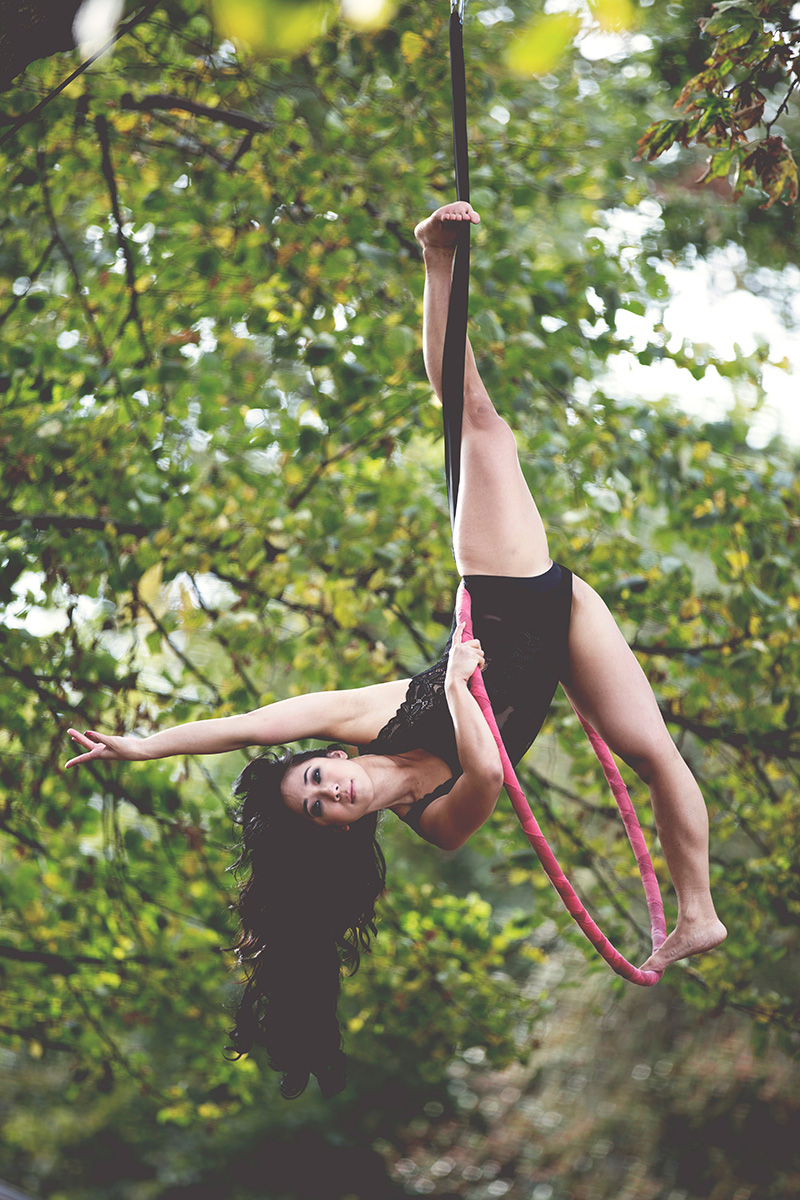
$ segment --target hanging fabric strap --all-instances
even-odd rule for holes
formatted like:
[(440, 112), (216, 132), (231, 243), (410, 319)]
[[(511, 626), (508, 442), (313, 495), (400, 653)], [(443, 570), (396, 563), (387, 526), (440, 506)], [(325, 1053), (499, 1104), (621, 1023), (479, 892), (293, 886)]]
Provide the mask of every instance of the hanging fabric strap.
[[(457, 240), (443, 356), (442, 395), (444, 433), (445, 469), (451, 522), (454, 526), (460, 475), (460, 456), (469, 296), (471, 222), (463, 221), (457, 225)], [(457, 195), (459, 200), (470, 201), (467, 129), (465, 69), (463, 47), (463, 26), (458, 4), (453, 0), (449, 26), (450, 45), (453, 127)]]
[[(469, 685), (493, 734), (502, 761), (505, 786), (523, 830), (562, 901), (584, 934), (617, 974), (640, 986), (651, 986), (660, 980), (662, 971), (638, 969), (619, 953), (595, 923), (565, 876), (536, 819), (521, 788), (501, 738), (480, 670), (476, 670)], [(443, 358), (442, 398), (445, 441), (445, 466), (451, 522), (455, 523), (459, 481), (468, 309), (471, 222), (459, 223)], [(608, 747), (590, 725), (576, 712), (597, 756), (616, 801), (640, 871), (649, 914), (653, 951), (659, 948), (667, 938), (664, 911), (656, 875), (633, 805)], [(465, 0), (451, 0), (450, 33), (451, 70), (457, 199), (469, 200), (469, 181), (465, 74), (463, 48), (463, 13)], [(463, 640), (472, 639), (471, 600), (463, 581), (458, 592), (456, 607), (458, 622), (465, 622)]]

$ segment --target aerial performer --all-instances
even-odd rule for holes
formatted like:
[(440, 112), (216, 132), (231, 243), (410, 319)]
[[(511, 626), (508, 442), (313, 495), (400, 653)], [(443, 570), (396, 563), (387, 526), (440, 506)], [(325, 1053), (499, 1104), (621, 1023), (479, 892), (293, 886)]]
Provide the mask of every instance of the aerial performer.
[[(358, 688), (294, 696), (241, 715), (197, 721), (140, 737), (68, 730), (82, 752), (66, 765), (221, 753), (266, 745), (284, 749), (252, 760), (234, 784), (242, 830), (238, 911), (242, 927), (236, 949), (249, 977), (232, 1032), (233, 1051), (244, 1054), (255, 1042), (266, 1046), (272, 1067), (282, 1072), (281, 1090), (288, 1098), (301, 1093), (313, 1071), (327, 1096), (344, 1087), (344, 1065), (336, 1012), (342, 963), (355, 969), (375, 930), (375, 905), (385, 883), (385, 866), (375, 833), (379, 815), (390, 810), (424, 839), (448, 852), (458, 849), (485, 823), (495, 808), (504, 781), (499, 751), (468, 682), (479, 667), (509, 757), (516, 764), (535, 741), (560, 681), (576, 710), (649, 788), (657, 832), (677, 897), (677, 925), (641, 969), (659, 971), (678, 960), (713, 949), (727, 934), (713, 907), (709, 880), (707, 812), (699, 787), (668, 732), (647, 679), (602, 598), (580, 577), (551, 559), (543, 522), (520, 469), (514, 433), (492, 405), (467, 340), (460, 456), (460, 484), (453, 531), (454, 561), (472, 600), (473, 636), (463, 640), (463, 626), (455, 621), (445, 653), (435, 665), (415, 677)], [(415, 228), (425, 267), (423, 350), (427, 375), (438, 398), (442, 393), (442, 360), (455, 244), (460, 223), (481, 220), (469, 203), (461, 201), (440, 208)], [(284, 746), (304, 738), (361, 748), (352, 758), (338, 746), (292, 754)]]

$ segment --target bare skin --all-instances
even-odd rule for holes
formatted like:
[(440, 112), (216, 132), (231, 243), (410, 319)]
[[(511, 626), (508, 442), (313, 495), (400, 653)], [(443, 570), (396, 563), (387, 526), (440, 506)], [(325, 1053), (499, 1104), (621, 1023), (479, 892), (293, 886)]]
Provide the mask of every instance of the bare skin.
[[(710, 892), (708, 860), (708, 817), (700, 789), (669, 735), (647, 679), (601, 597), (576, 575), (569, 640), (570, 677), (563, 682), (571, 701), (611, 747), (649, 786), (657, 828), (678, 901), (677, 926), (661, 947), (642, 964), (644, 969), (661, 969), (681, 959), (711, 950), (725, 939), (726, 931), (716, 914)], [(494, 408), (477, 371), (472, 347), (467, 345), (461, 486), (454, 538), (455, 561), (461, 574), (533, 575), (546, 571), (550, 564), (545, 527), (520, 471), (513, 433)], [(477, 224), (479, 218), (470, 205), (460, 202), (442, 207), (416, 227), (415, 234), (422, 247), (426, 270), (423, 346), (426, 366), (432, 386), (441, 399), (441, 367), (457, 222), (467, 220)]]
[[(443, 761), (424, 751), (413, 751), (396, 755), (366, 755), (349, 758), (342, 750), (334, 750), (327, 755), (309, 759), (288, 769), (281, 782), (281, 794), (287, 806), (294, 812), (315, 824), (329, 827), (338, 832), (347, 832), (354, 821), (369, 813), (391, 809), (403, 816), (409, 806), (449, 778), (452, 771)], [(457, 706), (475, 670), (484, 668), (485, 660), (479, 639), (462, 640), (463, 628), (461, 624), (452, 641), (445, 684), (446, 691), (455, 691)], [(493, 761), (486, 747), (481, 747), (478, 754)], [(502, 781), (500, 771), (497, 782), (497, 794)], [(478, 712), (475, 720), (483, 720)]]
[[(661, 969), (678, 960), (710, 950), (725, 938), (726, 930), (716, 915), (709, 890), (707, 813), (698, 785), (672, 742), (646, 678), (601, 597), (575, 575), (569, 643), (570, 671), (564, 685), (573, 703), (610, 746), (649, 786), (658, 833), (678, 899), (677, 927), (642, 967)], [(545, 527), (520, 469), (514, 435), (494, 408), (478, 372), (472, 347), (467, 343), (460, 493), (453, 540), (456, 563), (461, 574), (535, 576), (551, 566)], [(251, 712), (164, 729), (145, 738), (68, 730), (80, 751), (66, 766), (96, 761), (148, 760), (179, 754), (219, 753), (255, 745), (276, 745), (309, 738), (359, 745), (371, 742), (405, 698), (408, 679), (354, 689), (292, 697)], [(346, 833), (351, 821), (368, 812), (392, 807), (399, 815), (451, 775), (444, 761), (423, 750), (394, 756), (318, 757), (289, 769), (284, 779), (283, 800), (298, 816)], [(425, 838), (445, 849), (456, 849), (486, 821), (496, 804), (503, 778), (494, 741), (466, 683), (474, 670), (484, 662), (480, 644), (454, 638), (445, 688), (463, 774), (448, 794), (437, 799), (423, 812), (420, 827)], [(441, 364), (458, 222), (481, 220), (469, 204), (459, 202), (442, 207), (415, 228), (426, 266), (423, 337), (424, 362), (433, 389), (441, 399)]]

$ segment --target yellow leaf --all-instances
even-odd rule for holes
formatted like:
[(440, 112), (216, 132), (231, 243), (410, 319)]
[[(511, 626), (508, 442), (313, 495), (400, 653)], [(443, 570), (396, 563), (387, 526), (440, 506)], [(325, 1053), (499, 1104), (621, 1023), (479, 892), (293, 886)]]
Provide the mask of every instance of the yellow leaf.
[(590, 6), (593, 14), (603, 30), (612, 31), (632, 28), (635, 22), (635, 12), (630, 0), (590, 0)]
[(271, 309), (275, 302), (275, 290), (269, 285), (264, 283), (260, 283), (256, 285), (251, 294), (251, 299), (254, 304), (259, 307)]
[(221, 249), (228, 249), (233, 241), (234, 235), (233, 229), (229, 227), (216, 227), (211, 230), (211, 236), (215, 245)]
[(293, 57), (303, 52), (325, 29), (328, 19), (334, 12), (333, 0), (213, 0), (213, 9), (220, 32), (237, 41), (243, 41), (267, 55), (279, 57)]
[(151, 606), (157, 598), (161, 586), (162, 576), (162, 563), (159, 561), (150, 568), (140, 577), (138, 591), (140, 598), (147, 604)]
[(63, 90), (63, 96), (72, 99), (76, 99), (83, 95), (86, 90), (86, 80), (83, 74), (70, 82)]
[(522, 75), (540, 75), (549, 73), (556, 67), (581, 27), (581, 18), (575, 14), (560, 12), (537, 17), (512, 42), (507, 55), (507, 63), (511, 70)]
[(223, 1114), (223, 1109), (219, 1106), (211, 1102), (205, 1102), (198, 1105), (197, 1110), (198, 1116), (205, 1120), (210, 1120), (219, 1119)]
[(122, 114), (116, 115), (114, 119), (114, 125), (118, 132), (123, 133), (128, 132), (136, 126), (140, 118), (138, 113), (134, 112), (129, 112)]
[(403, 33), (401, 40), (401, 51), (407, 63), (411, 64), (419, 57), (425, 46), (425, 41), (421, 36), (412, 31), (408, 30)]
[(33, 1040), (28, 1043), (28, 1050), (31, 1057), (38, 1060), (43, 1056), (43, 1046), (38, 1040)]
[(732, 576), (737, 577), (743, 573), (749, 562), (749, 556), (746, 551), (742, 550), (725, 551), (725, 557), (731, 568)]
[(100, 971), (94, 977), (95, 982), (104, 987), (116, 988), (120, 986), (121, 982), (121, 976), (115, 973), (108, 971)]

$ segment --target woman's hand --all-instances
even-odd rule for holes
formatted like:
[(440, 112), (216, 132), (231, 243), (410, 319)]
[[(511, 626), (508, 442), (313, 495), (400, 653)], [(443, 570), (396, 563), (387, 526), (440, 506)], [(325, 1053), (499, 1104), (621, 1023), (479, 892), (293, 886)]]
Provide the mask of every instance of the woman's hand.
[(125, 761), (134, 761), (143, 760), (148, 757), (144, 751), (142, 738), (130, 736), (115, 736), (103, 734), (93, 731), (88, 731), (84, 734), (71, 727), (68, 732), (72, 740), (88, 751), (66, 762), (67, 768), (94, 760)]
[(465, 627), (465, 622), (461, 622), (457, 627), (454, 634), (449, 654), (445, 685), (459, 681), (468, 681), (477, 667), (482, 671), (485, 666), (485, 658), (479, 640), (475, 638), (461, 641)]

